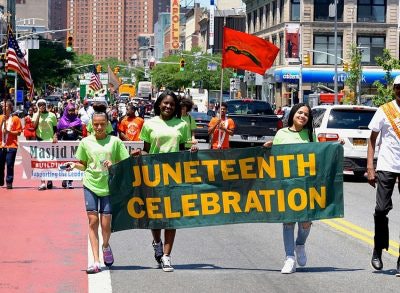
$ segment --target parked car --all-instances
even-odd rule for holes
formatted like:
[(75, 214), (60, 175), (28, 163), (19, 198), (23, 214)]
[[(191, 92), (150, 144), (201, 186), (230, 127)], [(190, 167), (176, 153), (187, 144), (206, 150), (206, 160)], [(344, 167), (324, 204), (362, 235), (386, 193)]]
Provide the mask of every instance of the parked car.
[(377, 108), (367, 106), (345, 105), (323, 105), (312, 108), (313, 118), (313, 122), (317, 139), (322, 142), (329, 141), (336, 141), (339, 139), (344, 139), (344, 152), (343, 173), (349, 175), (363, 176), (366, 171), (367, 161), (367, 146), (371, 131), (367, 128)]
[(234, 99), (226, 101), (228, 105), (228, 116), (233, 119), (235, 126), (234, 134), (230, 137), (230, 147), (239, 147), (258, 146), (263, 144), (267, 141), (272, 140), (276, 133), (282, 126), (282, 120), (276, 115), (275, 115), (270, 104), (265, 101), (249, 99)]
[(195, 138), (198, 139), (205, 139), (207, 143), (209, 142), (208, 127), (208, 125), (212, 117), (208, 116), (206, 113), (200, 112), (190, 112), (190, 116), (194, 119), (195, 119), (197, 127), (195, 130)]

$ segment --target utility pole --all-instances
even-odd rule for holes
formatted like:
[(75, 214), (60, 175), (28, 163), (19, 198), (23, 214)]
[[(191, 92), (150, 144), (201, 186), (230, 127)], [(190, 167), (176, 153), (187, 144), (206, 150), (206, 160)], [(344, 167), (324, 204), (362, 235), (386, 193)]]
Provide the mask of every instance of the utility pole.
[[(335, 71), (334, 78), (334, 104), (338, 104), (338, 88), (337, 77), (338, 73), (337, 54), (337, 4), (338, 0), (334, 0), (334, 52), (335, 50), (334, 55), (335, 55), (334, 60), (334, 67)], [(330, 17), (332, 11), (330, 9)]]

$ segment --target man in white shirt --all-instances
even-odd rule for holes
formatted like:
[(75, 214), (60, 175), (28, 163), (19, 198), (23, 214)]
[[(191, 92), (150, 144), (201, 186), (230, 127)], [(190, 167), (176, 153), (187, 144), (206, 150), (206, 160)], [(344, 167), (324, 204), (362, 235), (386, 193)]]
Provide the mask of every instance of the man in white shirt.
[(93, 108), (89, 105), (89, 103), (87, 99), (86, 98), (83, 102), (83, 107), (79, 109), (78, 114), (83, 124), (87, 125), (90, 119), (91, 119), (94, 112)]
[[(389, 228), (387, 215), (393, 207), (391, 198), (397, 179), (400, 179), (400, 76), (396, 76), (393, 86), (396, 99), (379, 107), (371, 121), (368, 127), (372, 131), (368, 145), (367, 162), (368, 181), (371, 186), (377, 187), (376, 198), (376, 204), (374, 216), (375, 228), (374, 247), (371, 264), (377, 271), (383, 269), (382, 256), (382, 249), (388, 250), (389, 244)], [(378, 160), (375, 172), (373, 161), (377, 138), (380, 133)], [(397, 262), (397, 273), (400, 277), (400, 256)]]

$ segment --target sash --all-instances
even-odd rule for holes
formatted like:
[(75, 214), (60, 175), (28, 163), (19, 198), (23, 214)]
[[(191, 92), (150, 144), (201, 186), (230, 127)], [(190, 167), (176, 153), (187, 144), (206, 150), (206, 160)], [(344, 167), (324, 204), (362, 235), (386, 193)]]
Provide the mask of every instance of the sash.
[(382, 108), (390, 123), (394, 131), (399, 139), (400, 139), (400, 113), (397, 109), (393, 102), (390, 102), (383, 105)]

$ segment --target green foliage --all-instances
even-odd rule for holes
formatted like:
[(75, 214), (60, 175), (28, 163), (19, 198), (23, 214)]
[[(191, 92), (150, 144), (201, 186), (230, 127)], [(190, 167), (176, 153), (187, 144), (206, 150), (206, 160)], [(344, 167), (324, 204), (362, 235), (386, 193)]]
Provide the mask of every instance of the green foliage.
[[(199, 48), (193, 48), (192, 52), (183, 52), (182, 56), (180, 55), (172, 55), (164, 58), (155, 66), (151, 72), (152, 80), (153, 84), (158, 88), (164, 87), (170, 89), (178, 91), (192, 86), (192, 81), (198, 84), (201, 82), (203, 88), (213, 90), (220, 89), (220, 81), (221, 69), (220, 65), (221, 59), (221, 55), (215, 55), (201, 54)], [(218, 64), (218, 71), (207, 71), (207, 65), (210, 62), (214, 62)], [(229, 80), (231, 73), (224, 75), (224, 90), (229, 89)], [(184, 71), (180, 71), (180, 67), (179, 63), (181, 58), (184, 58), (185, 62), (185, 67)], [(163, 62), (169, 62), (167, 63), (161, 63)]]
[(350, 91), (349, 95), (347, 95), (345, 99), (346, 103), (351, 104), (356, 104), (356, 98), (358, 94), (362, 94), (356, 91), (361, 90), (361, 86), (360, 85), (360, 90), (358, 86), (362, 75), (361, 60), (362, 55), (356, 44), (352, 44), (350, 49), (351, 51), (351, 59), (349, 65), (349, 71), (347, 77), (345, 81), (345, 85), (349, 87)]
[(388, 49), (384, 49), (382, 57), (376, 57), (375, 59), (378, 65), (382, 67), (385, 72), (385, 77), (384, 77), (386, 84), (382, 84), (380, 81), (376, 81), (372, 84), (377, 88), (377, 94), (373, 97), (373, 101), (374, 105), (379, 106), (384, 104), (394, 99), (395, 95), (393, 89), (393, 79), (391, 73), (393, 69), (400, 69), (400, 63), (398, 59), (392, 57)]
[(29, 66), (36, 90), (40, 90), (45, 85), (49, 85), (56, 86), (61, 84), (63, 80), (67, 82), (73, 81), (73, 76), (74, 70), (68, 67), (67, 64), (68, 60), (72, 60), (74, 55), (72, 52), (67, 52), (61, 43), (45, 39), (40, 39), (40, 49), (36, 50), (29, 50)]

